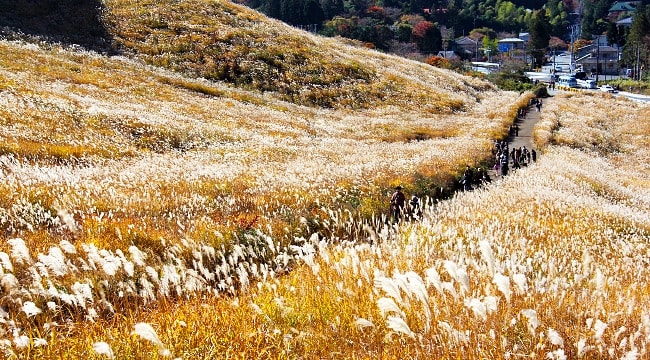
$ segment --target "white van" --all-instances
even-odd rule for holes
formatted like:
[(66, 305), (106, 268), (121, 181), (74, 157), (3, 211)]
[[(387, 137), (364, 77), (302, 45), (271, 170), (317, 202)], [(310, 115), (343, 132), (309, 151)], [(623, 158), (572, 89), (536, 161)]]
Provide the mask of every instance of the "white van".
[(573, 88), (577, 88), (578, 86), (576, 78), (573, 76), (571, 76), (564, 75), (559, 77), (557, 84), (559, 86), (561, 86)]
[(596, 89), (597, 87), (596, 81), (595, 80), (585, 79), (583, 80), (577, 80), (577, 83), (579, 87), (586, 89)]

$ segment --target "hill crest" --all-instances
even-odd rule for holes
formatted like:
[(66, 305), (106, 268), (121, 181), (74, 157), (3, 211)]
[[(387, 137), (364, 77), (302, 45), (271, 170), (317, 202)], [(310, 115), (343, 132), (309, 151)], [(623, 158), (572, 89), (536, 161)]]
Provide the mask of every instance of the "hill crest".
[[(56, 8), (63, 22), (55, 26), (51, 19), (58, 17), (41, 11), (30, 12), (28, 7), (12, 6), (12, 13), (22, 15), (23, 21), (15, 19), (10, 23), (21, 25), (20, 29), (55, 39), (82, 40), (80, 44), (92, 49), (103, 43), (112, 51), (139, 59), (149, 64), (173, 70), (188, 76), (226, 82), (247, 90), (269, 93), (282, 100), (304, 105), (328, 108), (371, 108), (379, 105), (400, 106), (411, 106), (435, 113), (448, 113), (463, 110), (473, 105), (462, 92), (474, 100), (480, 97), (479, 92), (496, 89), (486, 82), (366, 49), (349, 46), (349, 42), (316, 36), (296, 29), (243, 6), (224, 1), (191, 0), (181, 1), (140, 1), (108, 0), (101, 3), (90, 0), (82, 1), (83, 6), (68, 13), (64, 10), (73, 8), (70, 1), (63, 1), (55, 6), (53, 1), (39, 0), (34, 4), (43, 2), (45, 8)], [(85, 8), (92, 9), (78, 30), (65, 33), (69, 28), (66, 21)], [(420, 68), (413, 76), (388, 70), (401, 62), (408, 62), (407, 68)], [(30, 18), (44, 20), (43, 24), (24, 27)], [(82, 39), (82, 32), (90, 36)]]

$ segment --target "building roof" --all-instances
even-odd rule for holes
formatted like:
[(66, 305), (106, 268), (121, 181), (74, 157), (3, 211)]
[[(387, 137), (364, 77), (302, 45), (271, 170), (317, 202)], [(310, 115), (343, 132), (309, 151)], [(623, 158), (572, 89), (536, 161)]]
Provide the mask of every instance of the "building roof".
[(632, 1), (630, 2), (616, 2), (610, 7), (609, 12), (630, 11), (634, 11), (636, 8), (637, 1)]
[(617, 21), (616, 24), (620, 26), (631, 26), (631, 25), (633, 21), (633, 17), (627, 17)]
[(457, 57), (454, 51), (439, 51), (437, 55), (448, 59)]
[(525, 41), (521, 39), (517, 38), (505, 38), (498, 41), (500, 43), (525, 43)]
[(465, 37), (458, 39), (454, 42), (459, 45), (476, 45), (477, 43), (477, 41), (470, 38), (471, 37), (466, 36)]

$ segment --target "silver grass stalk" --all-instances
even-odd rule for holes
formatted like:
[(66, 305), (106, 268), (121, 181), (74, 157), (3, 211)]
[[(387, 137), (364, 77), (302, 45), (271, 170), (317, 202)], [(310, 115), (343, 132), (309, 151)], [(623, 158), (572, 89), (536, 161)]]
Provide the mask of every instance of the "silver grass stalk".
[(4, 252), (0, 252), (0, 263), (1, 261), (0, 268), (1, 268), (10, 272), (14, 271), (13, 265), (10, 258), (8, 254)]
[(494, 274), (494, 268), (495, 260), (493, 252), (491, 247), (488, 241), (484, 240), (483, 240), (479, 242), (479, 247), (481, 251), (483, 258), (486, 262), (488, 266), (488, 269), (491, 275)]
[(152, 326), (147, 323), (140, 322), (136, 324), (133, 331), (130, 335), (137, 335), (146, 340), (151, 342), (159, 348), (159, 354), (163, 356), (169, 356), (172, 354), (166, 348), (162, 342), (159, 338)]
[(114, 355), (113, 351), (108, 343), (104, 342), (97, 342), (93, 344), (93, 348), (96, 353), (100, 355), (104, 355), (109, 359), (114, 359)]
[(380, 276), (375, 278), (374, 282), (374, 286), (379, 289), (383, 290), (386, 294), (394, 299), (401, 304), (403, 301), (399, 287), (397, 283), (392, 279), (384, 276)]
[(61, 240), (59, 244), (59, 247), (67, 254), (71, 254), (69, 255), (76, 254), (76, 250), (75, 246), (68, 241), (66, 240)]
[(400, 317), (396, 316), (389, 316), (387, 320), (387, 327), (397, 333), (401, 333), (410, 337), (413, 338), (415, 337), (415, 333), (411, 330), (407, 323)]
[(507, 302), (510, 302), (511, 293), (510, 286), (510, 279), (506, 276), (499, 273), (495, 273), (494, 276), (493, 281), (496, 285), (498, 290), (503, 294), (506, 299)]
[(28, 301), (23, 304), (23, 305), (21, 309), (27, 316), (28, 317), (32, 317), (42, 313), (42, 310), (33, 303), (34, 302)]
[(485, 305), (481, 300), (476, 298), (471, 298), (473, 299), (466, 299), (465, 302), (465, 306), (471, 310), (477, 318), (479, 318), (484, 321), (488, 320), (487, 319), (487, 309)]
[(17, 264), (32, 264), (32, 259), (29, 253), (29, 250), (26, 245), (23, 239), (18, 238), (14, 238), (7, 241), (8, 244), (12, 247), (11, 251), (11, 255)]
[(563, 347), (564, 345), (564, 341), (563, 339), (557, 331), (551, 328), (549, 328), (547, 332), (547, 335), (551, 344)]
[(512, 282), (513, 280), (515, 286), (516, 292), (519, 295), (525, 294), (528, 290), (527, 281), (526, 275), (519, 273), (517, 274), (512, 275)]
[(370, 321), (363, 318), (360, 318), (355, 321), (355, 325), (359, 330), (363, 330), (366, 328), (370, 328), (374, 327), (374, 324)]
[(427, 287), (430, 286), (434, 286), (435, 289), (441, 294), (443, 294), (443, 290), (439, 273), (437, 271), (435, 268), (432, 267), (425, 270), (426, 282)]
[(536, 328), (540, 325), (540, 322), (538, 318), (535, 310), (531, 309), (525, 309), (520, 312), (521, 316), (522, 314), (527, 320), (527, 326), (530, 333), (534, 336), (536, 332)]
[(403, 312), (395, 302), (393, 298), (381, 297), (383, 298), (378, 299), (377, 301), (377, 305), (379, 309), (382, 316), (386, 317), (386, 315), (392, 312), (392, 313), (396, 313), (400, 315), (405, 316), (404, 312)]

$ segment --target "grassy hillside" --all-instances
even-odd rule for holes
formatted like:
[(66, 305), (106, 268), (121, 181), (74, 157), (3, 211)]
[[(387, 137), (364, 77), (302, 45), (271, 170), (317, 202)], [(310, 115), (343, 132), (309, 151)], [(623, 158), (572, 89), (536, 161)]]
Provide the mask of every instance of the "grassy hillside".
[[(106, 1), (106, 22), (118, 48), (128, 53), (133, 53), (148, 63), (211, 80), (222, 80), (250, 89), (272, 93), (282, 99), (300, 104), (331, 107), (370, 108), (379, 104), (423, 107), (433, 112), (454, 112), (471, 105), (454, 93), (460, 90), (470, 95), (489, 88), (488, 84), (470, 79), (447, 76), (437, 73), (435, 78), (424, 76), (416, 83), (402, 75), (390, 72), (392, 58), (379, 58), (375, 55), (368, 55), (363, 50), (353, 51), (336, 40), (319, 38), (300, 33), (282, 23), (271, 20), (245, 7), (226, 2), (198, 0), (182, 1)], [(434, 83), (437, 89), (431, 92)]]
[[(137, 2), (106, 1), (100, 19), (121, 57), (86, 51), (41, 41), (0, 40), (0, 202), (2, 310), (2, 348), (6, 356), (43, 357), (62, 352), (58, 340), (72, 339), (64, 348), (74, 358), (93, 351), (74, 332), (96, 331), (86, 326), (88, 321), (135, 320), (157, 307), (198, 297), (215, 299), (224, 294), (241, 294), (258, 282), (274, 279), (296, 266), (297, 256), (310, 248), (309, 236), (333, 236), (340, 241), (368, 235), (369, 228), (384, 225), (388, 195), (394, 185), (403, 184), (409, 191), (434, 194), (450, 186), (466, 164), (479, 164), (490, 156), (492, 139), (503, 136), (526, 95), (497, 91), (487, 83), (417, 63), (303, 33), (229, 3), (201, 1)], [(117, 357), (133, 357), (144, 349), (132, 348)], [(361, 221), (350, 228), (340, 217), (344, 215)]]
[[(431, 208), (422, 223), (398, 227), (387, 222), (387, 201), (394, 185), (403, 184), (408, 194), (435, 194), (449, 187), (466, 165), (478, 165), (490, 157), (493, 140), (504, 136), (517, 110), (531, 96), (498, 91), (486, 83), (425, 65), (302, 33), (225, 2), (191, 1), (105, 1), (102, 20), (123, 55), (111, 56), (39, 42), (0, 40), (0, 287), (0, 350), (6, 358), (258, 358), (453, 357), (465, 353), (481, 358), (489, 354), (524, 353), (544, 357), (549, 351), (577, 351), (570, 346), (583, 340), (591, 355), (645, 353), (639, 339), (647, 338), (647, 293), (631, 287), (622, 263), (646, 277), (640, 257), (631, 257), (626, 241), (643, 254), (648, 241), (647, 206), (647, 188), (647, 107), (602, 96), (566, 98), (548, 111), (543, 144), (551, 144), (542, 163), (492, 187)], [(572, 301), (591, 294), (605, 302), (604, 291), (627, 304), (642, 304), (619, 316), (612, 305), (572, 310)], [(575, 283), (559, 277), (585, 250), (593, 257), (605, 250), (614, 256), (589, 263)], [(489, 242), (494, 258), (480, 245), (489, 266), (478, 256), (477, 240)], [(598, 107), (591, 118), (580, 115), (588, 102)], [(620, 335), (593, 329), (598, 320)], [(275, 76), (262, 76), (256, 69), (274, 70)], [(553, 331), (560, 333), (566, 347), (561, 349)], [(561, 117), (570, 113), (581, 122)]]

